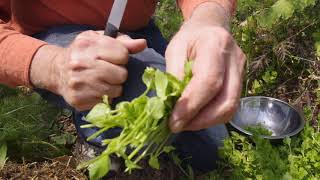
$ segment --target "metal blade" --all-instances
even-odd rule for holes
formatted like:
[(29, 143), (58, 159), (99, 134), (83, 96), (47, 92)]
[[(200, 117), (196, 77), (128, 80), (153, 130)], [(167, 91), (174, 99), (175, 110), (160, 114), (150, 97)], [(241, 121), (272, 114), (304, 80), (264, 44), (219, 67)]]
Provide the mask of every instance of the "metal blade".
[(119, 30), (121, 22), (122, 22), (123, 17), (127, 4), (127, 0), (114, 0), (114, 2), (108, 19), (106, 27), (106, 29), (108, 28), (107, 26), (109, 26), (111, 24), (112, 27), (118, 30)]

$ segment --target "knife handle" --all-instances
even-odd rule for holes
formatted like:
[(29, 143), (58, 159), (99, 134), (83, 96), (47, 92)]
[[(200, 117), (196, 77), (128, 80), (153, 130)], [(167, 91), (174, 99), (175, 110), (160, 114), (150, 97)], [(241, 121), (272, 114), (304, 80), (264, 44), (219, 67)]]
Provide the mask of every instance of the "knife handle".
[(112, 24), (108, 22), (106, 25), (104, 33), (104, 35), (114, 38), (116, 38), (118, 33), (118, 28), (117, 28)]

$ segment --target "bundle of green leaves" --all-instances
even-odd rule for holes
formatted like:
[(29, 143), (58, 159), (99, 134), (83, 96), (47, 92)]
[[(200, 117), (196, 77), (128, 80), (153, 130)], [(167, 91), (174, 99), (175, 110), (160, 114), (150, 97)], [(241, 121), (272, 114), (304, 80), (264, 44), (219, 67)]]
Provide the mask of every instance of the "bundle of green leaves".
[(60, 113), (60, 110), (50, 105), (46, 102), (38, 95), (34, 93), (27, 95), (20, 90), (16, 89), (10, 89), (0, 85), (0, 169), (4, 164), (7, 156), (11, 159), (21, 160), (22, 158), (27, 161), (42, 160), (45, 158), (49, 158), (62, 155), (68, 152), (64, 145), (58, 143), (54, 140), (65, 134), (61, 131), (55, 121)]
[[(108, 98), (104, 96), (104, 102), (97, 105), (91, 110), (85, 119), (91, 124), (81, 127), (84, 128), (98, 127), (100, 130), (87, 139), (89, 140), (110, 129), (116, 127), (122, 128), (122, 132), (119, 136), (112, 139), (106, 139), (101, 144), (108, 147), (97, 157), (80, 165), (79, 168), (88, 167), (90, 179), (99, 179), (108, 173), (110, 166), (110, 155), (114, 154), (125, 160), (126, 170), (130, 173), (132, 170), (141, 168), (138, 163), (142, 158), (149, 158), (149, 165), (159, 170), (158, 156), (164, 152), (168, 153), (174, 149), (172, 146), (167, 146), (167, 142), (171, 134), (168, 125), (168, 119), (176, 102), (181, 95), (182, 91), (190, 80), (192, 75), (191, 66), (191, 62), (187, 62), (185, 68), (185, 75), (184, 80), (180, 81), (170, 74), (151, 68), (147, 68), (144, 73), (142, 78), (144, 83), (147, 87), (146, 91), (140, 96), (130, 102), (120, 102), (113, 111), (108, 103)], [(149, 91), (156, 91), (156, 97), (147, 97)]]

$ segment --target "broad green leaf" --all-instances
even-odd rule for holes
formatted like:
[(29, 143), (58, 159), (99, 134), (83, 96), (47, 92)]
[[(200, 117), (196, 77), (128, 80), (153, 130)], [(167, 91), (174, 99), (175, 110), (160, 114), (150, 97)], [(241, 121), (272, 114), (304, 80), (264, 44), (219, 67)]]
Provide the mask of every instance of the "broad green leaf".
[(271, 16), (274, 16), (278, 18), (281, 17), (285, 19), (287, 19), (291, 17), (293, 15), (294, 11), (294, 5), (292, 1), (290, 0), (279, 0), (272, 6), (271, 11)]
[(150, 166), (158, 170), (160, 169), (160, 165), (158, 159), (155, 155), (151, 155), (151, 156), (148, 162)]
[(144, 72), (143, 77), (142, 75), (142, 79), (144, 83), (147, 87), (148, 90), (149, 88), (149, 90), (153, 88), (154, 84), (155, 70), (155, 69), (148, 67), (147, 67)]
[(3, 142), (1, 143), (0, 144), (0, 170), (3, 168), (6, 162), (7, 158), (7, 144)]
[(86, 121), (87, 121), (95, 125), (100, 128), (104, 126), (104, 123), (102, 122), (106, 121), (111, 110), (109, 105), (104, 103), (100, 103), (95, 106), (94, 107), (89, 113), (86, 117)]
[(150, 98), (146, 106), (145, 112), (146, 111), (153, 119), (157, 120), (163, 117), (165, 113), (165, 106), (162, 100), (158, 97), (154, 97)]
[(273, 24), (277, 23), (280, 18), (287, 19), (289, 19), (293, 14), (295, 9), (294, 6), (293, 2), (290, 0), (278, 0), (269, 10), (265, 11), (263, 11), (259, 17), (258, 16), (260, 26), (263, 27), (271, 28)]
[(109, 156), (105, 154), (102, 154), (104, 155), (98, 157), (92, 164), (90, 164), (88, 168), (89, 172), (89, 176), (91, 180), (96, 180), (100, 179), (106, 175), (109, 171), (111, 166), (111, 162)]
[(310, 6), (314, 6), (316, 4), (316, 0), (296, 0), (295, 2), (294, 0), (294, 5), (298, 7), (298, 8), (295, 9), (302, 11), (306, 8)]
[(167, 98), (167, 93), (168, 79), (166, 75), (164, 75), (166, 74), (160, 71), (161, 70), (156, 70), (155, 75), (155, 84), (157, 96), (164, 100)]
[(132, 114), (133, 112), (132, 116), (136, 117), (140, 115), (144, 110), (147, 103), (149, 99), (150, 98), (144, 95), (142, 96), (141, 96), (133, 100), (131, 104), (131, 107), (133, 107), (133, 111)]

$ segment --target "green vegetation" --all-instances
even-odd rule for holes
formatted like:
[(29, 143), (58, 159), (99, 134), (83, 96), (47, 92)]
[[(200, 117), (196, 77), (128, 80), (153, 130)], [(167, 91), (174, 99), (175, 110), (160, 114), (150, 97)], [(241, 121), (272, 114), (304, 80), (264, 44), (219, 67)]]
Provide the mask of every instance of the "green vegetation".
[(12, 160), (22, 160), (27, 161), (42, 160), (45, 158), (51, 158), (68, 153), (68, 151), (64, 144), (58, 141), (59, 140), (66, 137), (72, 137), (72, 135), (60, 131), (59, 127), (55, 122), (61, 111), (48, 104), (40, 98), (40, 96), (34, 93), (27, 95), (18, 89), (14, 90), (1, 86), (0, 89), (0, 168), (2, 167), (7, 159), (8, 158)]
[[(274, 180), (286, 179), (290, 180), (315, 179), (320, 179), (320, 160), (319, 156), (320, 151), (319, 147), (320, 137), (320, 133), (316, 131), (313, 127), (307, 124), (302, 132), (299, 136), (291, 138), (285, 138), (282, 144), (275, 145), (270, 143), (270, 141), (257, 136), (253, 136), (253, 143), (247, 138), (235, 132), (231, 132), (231, 137), (225, 140), (224, 145), (220, 152), (223, 159), (221, 163), (220, 169), (207, 175), (207, 179), (259, 179)], [(228, 175), (223, 176), (225, 171), (229, 171)]]
[(260, 135), (271, 136), (272, 134), (272, 132), (264, 127), (260, 124), (256, 125), (250, 125), (245, 127), (244, 129), (255, 135)]
[[(115, 110), (112, 110), (108, 102), (108, 97), (104, 97), (104, 102), (97, 105), (91, 110), (86, 119), (90, 124), (82, 126), (82, 128), (98, 127), (102, 130), (92, 135), (88, 140), (95, 138), (102, 133), (112, 128), (118, 127), (122, 129), (121, 134), (117, 137), (110, 139), (104, 139), (101, 144), (108, 147), (99, 156), (79, 166), (79, 168), (88, 167), (89, 171), (90, 179), (97, 179), (101, 178), (107, 174), (111, 165), (110, 155), (114, 154), (124, 159), (127, 167), (125, 171), (130, 173), (135, 169), (141, 169), (139, 162), (144, 158), (149, 158), (149, 165), (156, 169), (160, 168), (158, 157), (163, 152), (168, 153), (175, 149), (171, 146), (167, 146), (167, 141), (171, 134), (168, 125), (168, 120), (171, 113), (176, 102), (180, 96), (183, 90), (191, 78), (192, 75), (191, 66), (190, 60), (185, 67), (185, 78), (181, 81), (167, 73), (151, 68), (147, 68), (144, 73), (142, 79), (147, 88), (143, 94), (130, 102), (122, 102), (118, 104)], [(155, 91), (157, 96), (153, 97), (146, 96), (151, 91)]]

